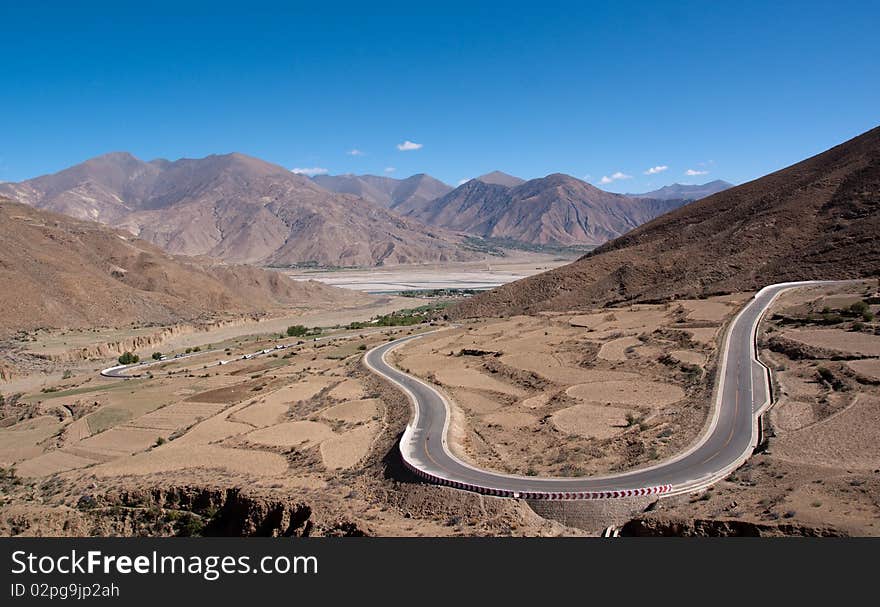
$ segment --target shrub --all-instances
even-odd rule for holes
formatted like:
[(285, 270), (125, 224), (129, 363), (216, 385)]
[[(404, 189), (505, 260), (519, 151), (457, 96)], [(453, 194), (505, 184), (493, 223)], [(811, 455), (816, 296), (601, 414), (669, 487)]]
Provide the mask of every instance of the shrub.
[(308, 329), (302, 325), (294, 325), (288, 327), (286, 331), (288, 337), (300, 337), (305, 335), (308, 333)]
[(849, 311), (854, 315), (862, 315), (869, 311), (868, 305), (863, 301), (859, 301), (854, 303), (849, 307)]
[(118, 358), (118, 362), (122, 365), (127, 365), (134, 364), (140, 361), (138, 356), (130, 352), (126, 351)]
[(368, 347), (364, 344), (360, 344), (357, 349), (360, 351), (365, 351), (367, 348)]
[(152, 359), (156, 360), (160, 360), (161, 359), (163, 355), (162, 353), (157, 351), (152, 353)]

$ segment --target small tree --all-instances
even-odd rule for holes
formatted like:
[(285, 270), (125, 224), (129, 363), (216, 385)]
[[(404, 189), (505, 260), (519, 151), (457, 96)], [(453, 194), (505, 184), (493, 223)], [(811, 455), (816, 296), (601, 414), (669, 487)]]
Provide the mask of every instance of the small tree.
[(137, 363), (140, 357), (130, 352), (126, 351), (118, 358), (118, 362), (123, 365), (128, 365)]
[(152, 354), (152, 358), (155, 360), (159, 360), (162, 358), (163, 354), (160, 352), (155, 352)]
[(308, 333), (308, 329), (302, 325), (294, 325), (288, 327), (286, 331), (288, 337), (300, 337), (305, 335)]

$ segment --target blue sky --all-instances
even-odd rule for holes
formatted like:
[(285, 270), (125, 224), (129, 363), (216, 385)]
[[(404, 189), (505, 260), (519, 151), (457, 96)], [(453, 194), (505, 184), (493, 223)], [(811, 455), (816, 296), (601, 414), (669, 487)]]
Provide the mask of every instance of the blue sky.
[(0, 8), (3, 90), (0, 94), (0, 180), (15, 181), (58, 170), (104, 152), (126, 150), (143, 159), (193, 157), (238, 150), (292, 168), (404, 176), (425, 171), (452, 184), (497, 168), (529, 179), (558, 171), (585, 178), (611, 191), (641, 191), (676, 181), (698, 183), (718, 178), (741, 183), (828, 148), (880, 123), (880, 3), (876, 2), (488, 2), (415, 3), (184, 3), (4, 2)]

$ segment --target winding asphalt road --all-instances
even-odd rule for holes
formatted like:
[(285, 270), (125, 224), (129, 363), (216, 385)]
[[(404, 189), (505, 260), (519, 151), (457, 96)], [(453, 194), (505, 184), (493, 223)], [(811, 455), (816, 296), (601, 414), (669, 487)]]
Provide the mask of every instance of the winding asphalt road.
[(477, 468), (457, 458), (448, 447), (449, 404), (441, 393), (427, 383), (401, 371), (387, 362), (386, 355), (392, 350), (423, 335), (408, 336), (376, 347), (365, 355), (365, 364), (374, 372), (390, 381), (406, 393), (414, 403), (415, 415), (401, 438), (400, 450), (404, 463), (418, 475), (430, 481), (486, 494), (533, 499), (603, 499), (653, 494), (671, 495), (698, 490), (722, 479), (748, 459), (757, 443), (758, 433), (758, 416), (771, 404), (769, 371), (757, 358), (755, 339), (758, 324), (763, 314), (778, 295), (787, 289), (818, 284), (833, 284), (840, 281), (806, 281), (771, 285), (758, 292), (729, 325), (723, 344), (712, 416), (709, 426), (695, 445), (682, 454), (653, 466), (613, 475), (572, 478), (544, 478), (507, 475)]

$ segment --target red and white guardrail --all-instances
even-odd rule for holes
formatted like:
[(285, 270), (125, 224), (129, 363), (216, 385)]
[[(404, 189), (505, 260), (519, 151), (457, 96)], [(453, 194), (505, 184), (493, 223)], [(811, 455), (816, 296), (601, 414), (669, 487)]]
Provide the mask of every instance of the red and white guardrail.
[(558, 491), (554, 492), (536, 491), (518, 491), (489, 487), (446, 479), (423, 471), (410, 463), (401, 451), (401, 458), (405, 466), (412, 472), (421, 478), (433, 483), (492, 496), (526, 499), (531, 500), (597, 500), (623, 498), (665, 494), (672, 490), (671, 484), (633, 489), (626, 489), (602, 491)]

